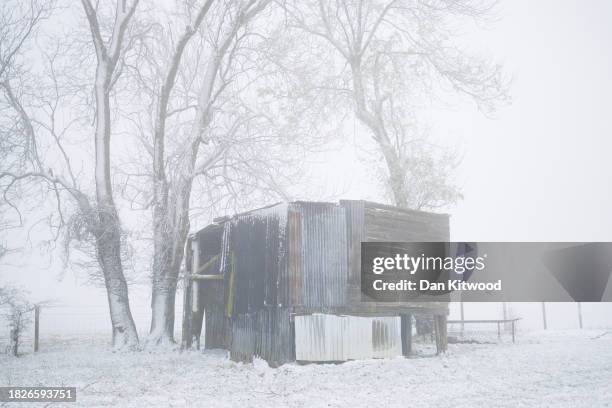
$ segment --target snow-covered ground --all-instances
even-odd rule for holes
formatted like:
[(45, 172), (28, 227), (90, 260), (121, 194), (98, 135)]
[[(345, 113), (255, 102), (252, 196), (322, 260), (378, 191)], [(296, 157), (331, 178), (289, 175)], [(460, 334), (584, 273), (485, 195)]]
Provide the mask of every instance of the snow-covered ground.
[(342, 364), (308, 365), (288, 364), (276, 369), (270, 368), (261, 359), (249, 364), (232, 363), (222, 351), (147, 353), (112, 353), (100, 342), (59, 342), (36, 355), (28, 355), (15, 359), (0, 355), (0, 385), (16, 385), (77, 386), (77, 402), (66, 406), (160, 407), (175, 406), (206, 407), (539, 407), (599, 407), (612, 406), (612, 332), (578, 331), (521, 333), (517, 344), (452, 344), (447, 354), (441, 357), (355, 361)]

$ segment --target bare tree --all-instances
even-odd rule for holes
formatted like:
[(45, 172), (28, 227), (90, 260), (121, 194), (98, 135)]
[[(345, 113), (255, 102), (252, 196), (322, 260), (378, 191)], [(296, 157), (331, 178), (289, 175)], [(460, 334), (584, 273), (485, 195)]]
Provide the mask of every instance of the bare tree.
[[(13, 83), (19, 83), (24, 75), (25, 71), (20, 60), (35, 35), (40, 23), (49, 16), (54, 6), (54, 2), (45, 0), (32, 0), (28, 2), (3, 2), (0, 6), (0, 92), (2, 97), (0, 131), (0, 179), (10, 182), (3, 191), (2, 210), (5, 206), (16, 211), (21, 223), (21, 215), (18, 211), (16, 205), (10, 200), (9, 193), (10, 188), (18, 182), (18, 178), (11, 176), (10, 172), (21, 173), (26, 169), (28, 161), (34, 160), (37, 152), (32, 137), (31, 121), (23, 121), (26, 113), (14, 89)], [(5, 223), (10, 223), (5, 219)]]
[[(37, 188), (43, 203), (54, 203), (49, 219), (54, 241), (62, 237), (67, 251), (73, 246), (96, 258), (95, 276), (107, 289), (115, 347), (133, 346), (138, 342), (130, 309), (122, 255), (131, 242), (120, 221), (111, 181), (111, 170), (122, 178), (120, 195), (153, 210), (152, 314), (150, 340), (152, 344), (173, 343), (175, 293), (191, 218), (224, 206), (242, 207), (272, 197), (287, 198), (284, 187), (300, 168), (291, 158), (289, 142), (303, 156), (301, 147), (311, 143), (296, 136), (298, 112), (292, 112), (290, 120), (279, 121), (283, 109), (261, 94), (274, 83), (271, 60), (262, 56), (272, 38), (268, 24), (255, 18), (267, 9), (270, 0), (180, 2), (174, 13), (169, 13), (166, 27), (154, 20), (141, 24), (143, 11), (138, 22), (132, 22), (136, 4), (122, 1), (94, 3), (82, 0), (90, 42), (83, 33), (44, 47), (42, 78), (29, 74), (24, 66), (13, 60), (10, 77), (2, 84), (0, 131), (9, 136), (2, 140), (3, 161), (0, 178), (4, 201), (20, 218), (31, 188)], [(147, 157), (140, 163), (132, 156), (117, 169), (122, 152), (111, 151), (111, 135), (125, 128), (141, 143)], [(90, 129), (91, 105), (94, 109), (94, 166), (89, 166), (85, 135)], [(143, 96), (143, 102), (112, 103), (126, 94)], [(166, 15), (159, 7), (149, 11), (161, 22)], [(118, 83), (126, 92), (116, 91)], [(199, 200), (191, 200), (194, 190)]]
[[(122, 250), (121, 227), (114, 201), (110, 173), (110, 159), (111, 117), (110, 94), (121, 73), (117, 68), (126, 48), (124, 43), (137, 2), (117, 1), (114, 5), (114, 22), (110, 26), (99, 19), (99, 2), (95, 6), (88, 0), (83, 0), (82, 4), (97, 61), (93, 89), (95, 100), (95, 128), (94, 135), (95, 157), (93, 169), (95, 180), (95, 199), (82, 184), (81, 171), (74, 168), (74, 162), (78, 155), (71, 151), (66, 136), (81, 118), (61, 119), (70, 112), (71, 94), (61, 87), (55, 66), (62, 51), (60, 47), (45, 55), (46, 71), (52, 84), (46, 90), (41, 79), (28, 73), (18, 58), (33, 31), (32, 27), (50, 13), (52, 2), (32, 2), (17, 19), (14, 9), (2, 16), (15, 24), (2, 39), (1, 49), (6, 50), (12, 43), (19, 46), (2, 57), (3, 77), (0, 83), (4, 110), (0, 126), (3, 134), (10, 135), (2, 152), (12, 159), (2, 164), (0, 179), (4, 201), (22, 218), (16, 200), (26, 201), (22, 195), (24, 186), (39, 186), (42, 194), (51, 193), (56, 200), (56, 218), (50, 223), (57, 239), (63, 231), (68, 243), (73, 239), (92, 244), (107, 292), (112, 325), (114, 347), (134, 347), (139, 343), (128, 300), (128, 290), (121, 259)], [(104, 38), (108, 29), (108, 41)]]
[[(202, 2), (196, 7), (192, 2), (184, 2), (188, 24), (173, 23), (187, 29), (175, 37), (169, 28), (158, 34), (159, 56), (151, 56), (150, 50), (144, 55), (152, 61), (137, 71), (139, 76), (150, 70), (149, 75), (141, 78), (141, 89), (151, 94), (153, 117), (152, 140), (142, 137), (153, 162), (153, 171), (135, 170), (133, 174), (144, 174), (152, 179), (153, 234), (154, 250), (152, 270), (152, 321), (148, 344), (173, 344), (175, 294), (184, 248), (191, 222), (224, 211), (242, 209), (274, 199), (290, 199), (289, 184), (297, 185), (300, 181), (300, 160), (320, 144), (320, 137), (310, 128), (300, 126), (289, 106), (280, 107), (279, 102), (266, 97), (270, 87), (278, 87), (283, 78), (269, 53), (281, 27), (270, 25), (274, 11), (269, 8), (270, 0)], [(140, 191), (145, 203), (150, 194), (146, 191)], [(201, 18), (200, 30), (194, 33)]]
[(303, 2), (282, 2), (288, 15), (288, 25), (310, 35), (312, 41), (333, 51), (328, 72), (321, 75), (334, 78), (324, 81), (327, 90), (342, 94), (350, 104), (358, 120), (366, 127), (385, 161), (387, 171), (385, 181), (397, 206), (413, 208), (435, 208), (454, 202), (460, 193), (448, 180), (457, 160), (445, 149), (441, 149), (431, 142), (420, 128), (418, 115), (419, 105), (436, 95), (447, 96), (453, 93), (469, 96), (484, 112), (491, 112), (497, 103), (506, 99), (506, 89), (500, 66), (470, 56), (454, 45), (453, 25), (462, 18), (478, 19), (487, 15), (495, 2), (442, 0), (412, 1), (408, 0), (346, 1), (311, 0)]
[[(187, 23), (175, 41), (171, 27), (159, 32), (155, 42), (160, 48), (146, 51), (147, 67), (140, 67), (136, 73), (143, 91), (150, 95), (154, 109), (152, 141), (143, 136), (143, 141), (152, 157), (153, 171), (143, 173), (151, 175), (153, 216), (152, 315), (148, 344), (173, 344), (176, 289), (190, 222), (191, 198), (194, 187), (209, 199), (218, 200), (224, 189), (235, 194), (251, 181), (261, 187), (262, 183), (257, 183), (245, 175), (255, 176), (257, 167), (253, 154), (246, 154), (245, 149), (255, 150), (253, 139), (261, 143), (266, 136), (257, 132), (257, 122), (267, 119), (239, 102), (238, 94), (250, 80), (244, 76), (247, 47), (253, 45), (248, 27), (255, 17), (265, 9), (270, 0), (256, 0), (215, 2), (209, 0), (196, 4), (186, 1), (183, 6)], [(274, 179), (270, 176), (268, 184), (274, 184)], [(150, 195), (144, 191), (145, 199)]]
[[(155, 119), (153, 142), (153, 235), (154, 249), (152, 271), (152, 298), (151, 305), (152, 313), (149, 342), (156, 344), (173, 342), (175, 311), (175, 297), (180, 266), (182, 261), (183, 248), (188, 230), (188, 214), (182, 214), (183, 210), (188, 210), (188, 200), (183, 199), (179, 202), (171, 201), (170, 186), (166, 172), (166, 123), (171, 95), (181, 63), (185, 48), (196, 33), (214, 1), (207, 0), (198, 9), (193, 23), (187, 25), (172, 54), (159, 94)], [(178, 198), (188, 192), (187, 180), (183, 180)], [(169, 213), (170, 207), (175, 205), (181, 207)]]
[(95, 171), (97, 227), (94, 234), (98, 261), (104, 275), (113, 327), (113, 342), (115, 346), (135, 346), (138, 342), (138, 337), (129, 306), (128, 289), (123, 270), (121, 258), (121, 225), (114, 202), (110, 170), (111, 109), (109, 96), (116, 79), (116, 70), (124, 49), (123, 45), (130, 22), (139, 0), (133, 0), (130, 5), (127, 0), (118, 0), (115, 9), (115, 17), (109, 41), (104, 41), (102, 34), (97, 11), (89, 0), (81, 0), (88, 21), (97, 60), (94, 87), (96, 108), (95, 131), (94, 137), (95, 145)]
[(9, 322), (10, 328), (10, 344), (8, 349), (8, 353), (16, 357), (19, 355), (19, 346), (24, 332), (32, 320), (32, 312), (35, 306), (28, 300), (24, 290), (16, 287), (8, 285), (0, 288), (0, 307), (4, 313), (4, 318)]

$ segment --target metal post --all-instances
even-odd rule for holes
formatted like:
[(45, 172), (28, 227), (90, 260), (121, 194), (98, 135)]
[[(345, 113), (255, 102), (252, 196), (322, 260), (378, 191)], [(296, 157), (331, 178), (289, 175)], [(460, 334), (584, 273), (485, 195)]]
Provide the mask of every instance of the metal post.
[(507, 323), (508, 317), (508, 311), (507, 304), (506, 302), (502, 302), (502, 309), (504, 324), (504, 332), (507, 332), (508, 328), (508, 321)]
[(579, 323), (579, 328), (582, 329), (583, 327), (582, 312), (581, 307), (581, 303), (579, 302), (577, 302), (578, 315)]
[(464, 335), (464, 330), (465, 326), (463, 322), (465, 320), (464, 317), (464, 305), (462, 300), (460, 303), (460, 318), (462, 322), (461, 321), (460, 329), (461, 337), (465, 336)]
[(542, 308), (543, 326), (544, 330), (547, 330), (547, 326), (546, 309), (545, 302), (542, 302), (541, 304)]
[(501, 335), (500, 322), (497, 322), (497, 326), (498, 340), (501, 339)]
[(39, 348), (39, 330), (40, 310), (40, 306), (36, 305), (34, 309), (34, 352), (38, 352)]
[(513, 320), (512, 321), (512, 330), (511, 328), (512, 332), (512, 342), (515, 343), (515, 322), (517, 321)]
[(433, 332), (435, 340), (436, 348), (436, 355), (438, 355), (441, 353), (441, 349), (438, 323), (437, 318), (434, 314), (433, 319)]
[(411, 350), (412, 334), (412, 314), (401, 314), (400, 317), (401, 337), (402, 351), (402, 355), (406, 357), (410, 355)]

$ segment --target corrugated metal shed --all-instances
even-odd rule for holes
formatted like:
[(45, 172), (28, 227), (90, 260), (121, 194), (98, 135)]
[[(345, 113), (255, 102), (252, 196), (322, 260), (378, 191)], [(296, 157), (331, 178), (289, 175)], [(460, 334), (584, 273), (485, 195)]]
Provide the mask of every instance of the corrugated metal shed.
[(361, 302), (360, 283), (360, 246), (362, 241), (372, 240), (395, 241), (424, 240), (448, 241), (448, 216), (408, 211), (364, 201), (341, 201), (340, 204), (304, 202), (283, 203), (222, 219), (192, 236), (199, 255), (188, 258), (197, 260), (199, 267), (191, 266), (190, 270), (195, 271), (208, 261), (213, 280), (200, 280), (195, 284), (196, 302), (185, 326), (193, 329), (196, 340), (200, 335), (203, 313), (206, 308), (205, 331), (205, 347), (226, 347), (234, 360), (249, 361), (256, 355), (275, 365), (294, 360), (331, 361), (373, 357), (387, 357), (402, 354), (400, 313), (424, 312), (442, 315), (447, 314), (447, 305), (433, 304), (389, 304)]

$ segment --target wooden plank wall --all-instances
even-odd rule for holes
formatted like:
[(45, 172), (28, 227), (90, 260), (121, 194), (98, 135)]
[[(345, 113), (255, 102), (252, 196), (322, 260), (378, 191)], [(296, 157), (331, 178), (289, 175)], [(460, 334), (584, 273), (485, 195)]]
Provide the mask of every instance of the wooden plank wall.
[(364, 202), (364, 220), (366, 241), (387, 241), (408, 242), (412, 241), (421, 242), (442, 242), (450, 240), (449, 223), (449, 216), (446, 214), (439, 214), (421, 211), (407, 210), (376, 203), (368, 202)]
[(449, 306), (445, 303), (433, 302), (398, 303), (378, 302), (361, 302), (360, 278), (361, 268), (361, 242), (429, 242), (442, 242), (450, 240), (449, 221), (449, 215), (404, 209), (377, 203), (365, 201), (342, 200), (339, 204), (347, 209), (348, 229), (348, 241), (349, 277), (347, 309), (366, 314), (378, 313), (383, 314), (405, 313), (446, 315)]

